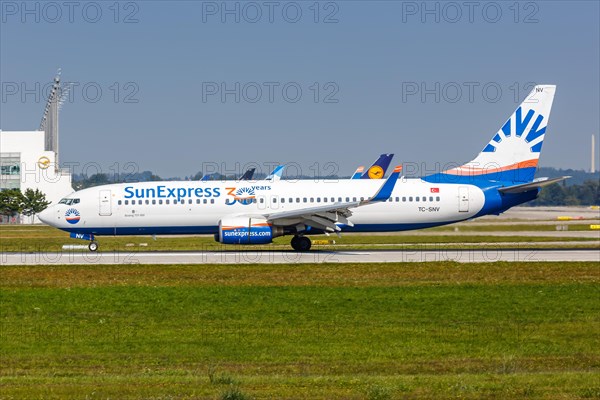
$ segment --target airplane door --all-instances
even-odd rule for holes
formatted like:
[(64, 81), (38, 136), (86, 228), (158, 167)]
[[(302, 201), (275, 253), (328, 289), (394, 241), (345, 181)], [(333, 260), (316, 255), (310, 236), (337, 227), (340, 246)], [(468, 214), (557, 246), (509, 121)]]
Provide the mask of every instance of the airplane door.
[(459, 205), (459, 212), (468, 212), (469, 210), (469, 188), (467, 187), (459, 187), (458, 191), (459, 191), (458, 195)]
[(100, 190), (99, 195), (99, 215), (102, 216), (108, 216), (112, 215), (112, 209), (111, 190)]
[(280, 202), (279, 196), (275, 195), (271, 195), (273, 196), (270, 196), (270, 207), (272, 210), (276, 210), (279, 209), (279, 200)]

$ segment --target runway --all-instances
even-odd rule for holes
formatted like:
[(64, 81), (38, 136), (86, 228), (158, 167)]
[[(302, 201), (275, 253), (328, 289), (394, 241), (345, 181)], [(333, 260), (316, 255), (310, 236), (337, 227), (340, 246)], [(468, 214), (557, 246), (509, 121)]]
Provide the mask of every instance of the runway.
[(475, 248), (466, 250), (437, 249), (427, 250), (376, 250), (354, 251), (312, 251), (304, 253), (289, 251), (220, 251), (212, 252), (208, 251), (154, 252), (101, 252), (95, 253), (80, 250), (49, 253), (0, 253), (0, 265), (41, 265), (64, 264), (70, 265), (91, 264), (105, 265), (112, 264), (286, 264), (313, 263), (378, 263), (401, 262), (428, 262), (451, 261), (464, 263), (477, 262), (503, 262), (588, 261), (600, 262), (600, 249), (531, 249), (519, 248), (509, 249), (487, 248)]

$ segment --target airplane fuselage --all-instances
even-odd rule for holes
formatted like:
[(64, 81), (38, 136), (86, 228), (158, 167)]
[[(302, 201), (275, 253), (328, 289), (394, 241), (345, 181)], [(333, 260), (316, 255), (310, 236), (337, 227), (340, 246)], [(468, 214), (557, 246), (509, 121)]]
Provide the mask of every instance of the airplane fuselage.
[[(381, 186), (381, 181), (369, 180), (353, 180), (319, 181), (305, 180), (300, 181), (255, 182), (235, 181), (217, 182), (179, 181), (112, 184), (85, 189), (72, 194), (65, 203), (54, 206), (45, 217), (52, 225), (69, 232), (99, 235), (218, 234), (220, 219), (238, 215), (252, 215), (261, 216), (271, 213), (367, 199)], [(482, 188), (475, 184), (430, 183), (419, 179), (399, 178), (389, 200), (354, 209), (349, 219), (355, 226), (340, 224), (343, 232), (377, 232), (409, 230), (448, 224), (487, 214), (498, 213), (511, 206), (534, 198), (537, 192), (515, 197), (507, 204), (494, 188)], [(278, 221), (282, 225), (294, 225), (294, 221)], [(321, 233), (317, 228), (313, 233)]]

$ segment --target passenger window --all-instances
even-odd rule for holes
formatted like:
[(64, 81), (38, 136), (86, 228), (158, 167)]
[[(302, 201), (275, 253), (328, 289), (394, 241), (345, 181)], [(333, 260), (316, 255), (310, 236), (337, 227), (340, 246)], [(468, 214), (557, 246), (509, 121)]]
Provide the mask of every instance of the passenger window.
[(260, 202), (261, 204), (264, 203), (264, 198), (260, 198)]
[(310, 202), (313, 203), (314, 202), (314, 198), (310, 198)]
[(188, 202), (188, 204), (192, 204), (193, 203), (192, 199), (189, 199)]
[(171, 202), (168, 200), (169, 199), (165, 200), (165, 204), (167, 204), (167, 205)]
[(321, 198), (319, 196), (317, 199), (317, 203), (320, 203), (321, 202)]
[(122, 203), (122, 201), (120, 200), (118, 200), (118, 205), (121, 205)]
[(149, 200), (147, 198), (145, 201), (146, 206), (147, 205), (149, 204)]
[(342, 198), (340, 197), (338, 197), (338, 202), (342, 203), (340, 202), (342, 202)]
[(272, 200), (273, 203), (277, 203), (277, 198), (275, 197), (273, 197)]
[(431, 202), (433, 202), (433, 198), (431, 195), (429, 198), (430, 203)]
[(364, 197), (360, 197), (360, 201), (363, 201), (364, 199)]
[(425, 196), (423, 196), (422, 199), (423, 202), (427, 201), (427, 197)]
[(156, 200), (154, 198), (152, 201), (153, 206), (154, 205), (156, 204)]
[(201, 202), (201, 200), (200, 199), (196, 199), (196, 204), (200, 204)]
[(398, 198), (397, 196), (395, 199), (396, 202), (399, 202), (400, 200), (399, 196)]
[(203, 199), (203, 204), (207, 204), (207, 199)]
[(354, 198), (353, 196), (353, 200), (355, 203), (357, 198), (355, 196)]
[(405, 202), (406, 202), (406, 197), (402, 197), (402, 201)]
[(281, 201), (281, 203), (285, 203), (285, 198), (282, 198)]
[(161, 199), (159, 199), (159, 205), (162, 205), (163, 204), (163, 200)]
[(210, 200), (211, 204), (214, 204), (214, 199), (212, 199)]
[(438, 201), (440, 201), (440, 197), (438, 195), (436, 198), (436, 201), (440, 202)]
[(126, 199), (124, 202), (125, 205), (128, 205), (129, 203), (128, 199), (127, 201)]
[(413, 197), (411, 195), (409, 198), (409, 202), (412, 202), (413, 201)]
[(348, 197), (346, 197), (346, 202), (350, 202), (350, 198)]
[(289, 203), (293, 203), (293, 198), (289, 198)]
[(307, 198), (303, 198), (303, 202), (306, 203), (307, 203)]
[(178, 202), (178, 200), (173, 200), (173, 204), (177, 204)]
[(419, 198), (417, 195), (415, 198), (416, 203), (417, 202), (419, 202)]

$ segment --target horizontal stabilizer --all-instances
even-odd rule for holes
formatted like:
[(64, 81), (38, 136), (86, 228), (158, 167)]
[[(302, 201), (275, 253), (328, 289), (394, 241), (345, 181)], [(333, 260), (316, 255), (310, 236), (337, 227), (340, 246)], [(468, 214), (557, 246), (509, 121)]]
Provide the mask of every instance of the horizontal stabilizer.
[(570, 176), (562, 176), (564, 177), (552, 178), (553, 179), (545, 178), (541, 178), (537, 179), (530, 183), (522, 184), (500, 188), (498, 190), (502, 193), (510, 193), (512, 194), (517, 193), (521, 193), (541, 188), (564, 180), (570, 178)]

